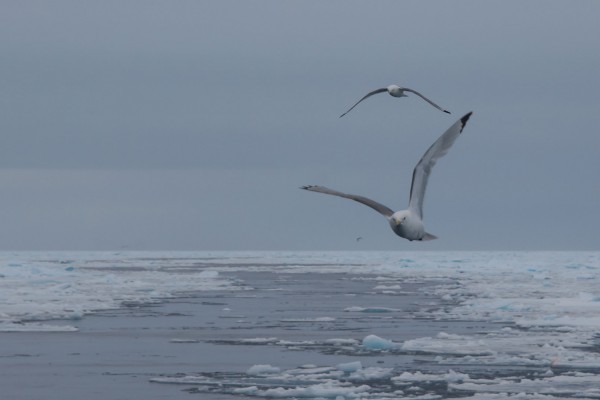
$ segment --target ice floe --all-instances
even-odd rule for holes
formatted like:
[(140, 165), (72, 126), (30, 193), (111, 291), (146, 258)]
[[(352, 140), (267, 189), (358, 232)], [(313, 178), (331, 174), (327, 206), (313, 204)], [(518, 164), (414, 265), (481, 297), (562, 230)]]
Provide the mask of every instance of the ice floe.
[(77, 321), (87, 314), (100, 310), (115, 309), (133, 303), (148, 303), (198, 290), (243, 289), (235, 283), (221, 277), (218, 271), (197, 267), (183, 259), (152, 258), (146, 253), (131, 254), (125, 258), (122, 254), (104, 253), (59, 253), (0, 253), (0, 330), (42, 331), (75, 330), (75, 326), (63, 327), (52, 324), (38, 324), (31, 321), (65, 320)]
[(399, 346), (399, 344), (395, 343), (390, 340), (382, 338), (376, 335), (368, 335), (362, 340), (362, 344), (363, 348), (370, 350), (388, 350), (393, 349)]
[[(407, 305), (399, 300), (397, 308), (381, 301), (364, 302), (354, 293), (348, 293), (343, 304), (337, 302), (338, 311), (309, 317), (280, 314), (275, 321), (292, 329), (302, 328), (304, 332), (343, 324), (345, 319), (364, 322), (358, 330), (325, 337), (321, 334), (302, 339), (270, 337), (279, 334), (265, 331), (255, 337), (213, 338), (214, 345), (267, 346), (361, 359), (329, 365), (305, 365), (290, 369), (256, 360), (245, 367), (245, 373), (219, 372), (157, 377), (153, 381), (194, 385), (194, 391), (267, 398), (384, 399), (400, 398), (423, 399), (451, 397), (474, 399), (556, 399), (563, 398), (600, 399), (600, 252), (193, 252), (183, 253), (1, 253), (0, 258), (0, 331), (75, 331), (78, 320), (98, 310), (116, 308), (138, 303), (157, 302), (170, 297), (211, 290), (251, 290), (244, 282), (227, 276), (236, 272), (269, 272), (275, 274), (335, 274), (369, 285), (370, 292), (387, 299), (399, 299), (407, 290), (424, 290), (433, 301)], [(405, 306), (410, 308), (410, 321), (484, 321), (494, 326), (488, 330), (453, 333), (442, 328), (400, 339), (382, 333), (368, 319), (376, 317), (393, 319), (406, 312)], [(437, 368), (421, 369), (416, 361), (409, 370), (373, 365), (374, 356), (391, 363), (394, 357), (411, 357), (424, 360)], [(270, 296), (281, 296), (290, 291), (281, 279), (268, 288)], [(200, 340), (172, 338), (171, 342), (192, 346)], [(221, 317), (243, 318), (225, 305)]]

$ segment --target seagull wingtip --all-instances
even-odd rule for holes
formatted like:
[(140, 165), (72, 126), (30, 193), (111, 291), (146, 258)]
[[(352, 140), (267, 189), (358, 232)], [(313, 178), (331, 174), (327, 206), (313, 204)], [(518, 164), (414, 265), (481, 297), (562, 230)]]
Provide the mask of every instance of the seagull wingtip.
[(451, 114), (451, 112), (447, 110), (441, 110), (445, 113)]
[(473, 112), (472, 111), (468, 113), (461, 118), (461, 123), (463, 127), (464, 127), (471, 116)]

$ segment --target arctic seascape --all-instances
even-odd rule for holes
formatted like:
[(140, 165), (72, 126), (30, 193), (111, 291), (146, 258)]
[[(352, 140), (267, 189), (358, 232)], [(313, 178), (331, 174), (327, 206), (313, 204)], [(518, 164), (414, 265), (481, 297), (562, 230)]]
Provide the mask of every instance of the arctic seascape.
[(0, 257), (0, 385), (4, 397), (12, 399), (62, 399), (66, 398), (107, 399), (220, 399), (265, 398), (316, 399), (505, 399), (600, 398), (600, 252), (92, 252), (4, 253)]

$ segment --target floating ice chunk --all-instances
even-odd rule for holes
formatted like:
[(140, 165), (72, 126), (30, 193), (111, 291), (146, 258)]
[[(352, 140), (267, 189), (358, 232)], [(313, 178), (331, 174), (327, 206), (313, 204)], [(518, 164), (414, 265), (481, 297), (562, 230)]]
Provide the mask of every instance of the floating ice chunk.
[(446, 381), (451, 382), (462, 382), (469, 379), (470, 378), (468, 374), (458, 373), (452, 370), (448, 370), (450, 371), (445, 375)]
[(349, 307), (344, 310), (344, 311), (349, 312), (353, 312), (374, 313), (383, 313), (394, 312), (398, 311), (398, 309), (383, 307), (368, 307), (352, 306), (354, 307)]
[(394, 369), (390, 368), (367, 367), (369, 368), (363, 368), (354, 372), (350, 374), (349, 379), (353, 381), (364, 381), (381, 380), (390, 378)]
[(252, 366), (246, 372), (247, 375), (267, 375), (276, 374), (281, 372), (280, 368), (272, 366), (268, 364), (260, 364)]
[(286, 388), (281, 387), (277, 388), (269, 389), (259, 394), (265, 397), (298, 398), (338, 398), (338, 397), (351, 399), (359, 397), (361, 393), (367, 393), (371, 388), (367, 385), (362, 385), (357, 387), (351, 386), (337, 386), (331, 383), (326, 383), (306, 387)]
[(539, 318), (523, 318), (515, 319), (515, 323), (519, 326), (527, 328), (536, 327), (563, 327), (563, 330), (568, 331), (573, 330), (572, 327), (585, 328), (600, 328), (600, 317), (591, 317), (587, 316), (573, 317), (566, 315), (559, 317), (555, 315), (546, 315)]
[(374, 287), (374, 290), (397, 290), (402, 289), (404, 288), (400, 285), (378, 285)]
[(464, 336), (462, 336), (454, 334), (449, 334), (445, 332), (440, 332), (437, 334), (437, 338), (439, 339), (456, 340), (460, 340), (464, 339)]
[(362, 369), (362, 363), (359, 361), (354, 361), (356, 362), (342, 363), (337, 365), (336, 368), (341, 371), (349, 373), (351, 372), (355, 372), (361, 369)]
[(343, 310), (346, 312), (362, 312), (366, 309), (364, 307), (352, 306), (354, 307), (349, 307)]
[(293, 346), (313, 346), (318, 343), (315, 341), (298, 341), (282, 340), (278, 340), (275, 345), (282, 346), (290, 347)]
[(328, 344), (330, 344), (336, 346), (353, 346), (358, 345), (358, 340), (354, 339), (332, 338), (334, 339), (328, 339), (323, 343)]
[(300, 367), (296, 369), (287, 370), (286, 373), (292, 375), (297, 376), (314, 377), (317, 379), (323, 379), (327, 377), (332, 373), (334, 373), (339, 376), (341, 372), (331, 367), (320, 367), (313, 365), (309, 364)]
[(279, 321), (281, 322), (310, 322), (333, 322), (337, 319), (336, 318), (330, 317), (318, 317), (314, 318), (297, 318), (283, 319)]
[(596, 375), (585, 375), (583, 376), (557, 376), (540, 379), (512, 378), (502, 379), (498, 379), (491, 382), (488, 380), (475, 380), (467, 383), (449, 384), (449, 389), (470, 391), (482, 393), (533, 393), (546, 395), (563, 396), (569, 396), (570, 399), (574, 393), (576, 397), (591, 398), (598, 398), (600, 395), (600, 390), (596, 389), (600, 386), (600, 377)]
[(37, 323), (14, 323), (7, 322), (3, 323), (0, 323), (0, 332), (73, 332), (78, 331), (78, 328), (68, 325), (53, 325)]
[(232, 390), (233, 394), (237, 394), (249, 396), (256, 396), (259, 391), (258, 387), (256, 386), (249, 386), (251, 387), (237, 388)]
[(409, 372), (405, 372), (398, 376), (392, 378), (393, 382), (399, 385), (404, 384), (409, 384), (415, 382), (462, 382), (469, 379), (469, 375), (456, 372), (450, 369), (449, 372), (445, 374), (425, 374), (419, 371), (413, 373)]
[(496, 355), (495, 351), (489, 348), (489, 343), (482, 340), (475, 340), (467, 336), (462, 336), (440, 332), (436, 338), (426, 337), (409, 340), (405, 341), (402, 345), (402, 350), (409, 351), (437, 354), (470, 355), (484, 356), (485, 355), (489, 356)]
[(368, 335), (363, 339), (362, 344), (363, 348), (371, 350), (387, 350), (395, 348), (399, 345), (387, 339), (384, 339), (375, 335)]
[(396, 384), (411, 384), (414, 382), (430, 382), (445, 381), (444, 375), (438, 375), (426, 374), (419, 372), (421, 371), (417, 371), (413, 373), (409, 372), (404, 372), (400, 375), (392, 378), (392, 381)]

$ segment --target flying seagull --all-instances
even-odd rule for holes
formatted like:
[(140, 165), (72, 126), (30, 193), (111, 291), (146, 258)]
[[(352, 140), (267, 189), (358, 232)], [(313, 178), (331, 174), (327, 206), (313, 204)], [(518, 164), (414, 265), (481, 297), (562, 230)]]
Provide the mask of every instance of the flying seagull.
[(470, 111), (443, 133), (429, 148), (417, 164), (413, 172), (409, 203), (408, 209), (395, 212), (388, 207), (366, 197), (344, 193), (321, 186), (310, 185), (301, 187), (301, 189), (333, 195), (350, 199), (368, 206), (386, 217), (393, 231), (399, 236), (411, 241), (415, 240), (424, 241), (436, 239), (437, 237), (425, 231), (423, 221), (423, 202), (427, 184), (430, 173), (437, 160), (445, 155), (463, 130), (472, 113)]
[(380, 93), (388, 92), (391, 96), (396, 97), (407, 97), (403, 92), (408, 92), (413, 93), (420, 97), (427, 102), (437, 109), (446, 113), (450, 114), (450, 112), (442, 108), (430, 100), (420, 93), (414, 90), (408, 88), (400, 87), (396, 85), (391, 85), (386, 88), (377, 89), (369, 93), (362, 98), (357, 102), (348, 110), (340, 116), (340, 118), (347, 114), (360, 103), (364, 100), (373, 95)]

